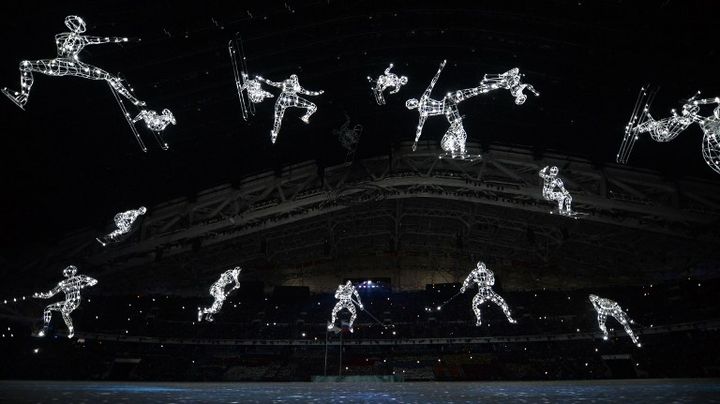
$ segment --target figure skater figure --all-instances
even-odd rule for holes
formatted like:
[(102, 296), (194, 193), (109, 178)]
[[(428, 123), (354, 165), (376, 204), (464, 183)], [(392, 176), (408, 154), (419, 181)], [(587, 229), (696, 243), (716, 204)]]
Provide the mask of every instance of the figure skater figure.
[[(334, 327), (337, 317), (338, 312), (346, 308), (351, 314), (348, 326), (351, 333), (353, 332), (353, 324), (357, 316), (357, 312), (355, 306), (356, 303), (362, 311), (365, 308), (361, 302), (359, 294), (356, 289), (352, 284), (350, 280), (345, 285), (339, 284), (334, 296), (338, 301), (332, 310), (331, 319), (328, 325), (328, 331)], [(354, 295), (357, 300), (352, 299)]]
[(81, 296), (80, 292), (83, 288), (96, 285), (99, 281), (85, 275), (76, 275), (78, 269), (74, 266), (70, 265), (63, 270), (63, 274), (66, 279), (62, 280), (50, 291), (43, 293), (34, 293), (33, 298), (48, 299), (62, 291), (65, 296), (65, 300), (48, 305), (45, 309), (43, 315), (44, 322), (43, 327), (38, 333), (38, 337), (45, 337), (52, 318), (52, 311), (58, 311), (61, 313), (68, 330), (68, 338), (74, 337), (74, 329), (72, 319), (70, 316), (73, 311), (78, 308), (81, 302)]
[[(213, 315), (218, 313), (221, 309), (224, 302), (231, 292), (241, 287), (238, 278), (241, 269), (239, 266), (223, 272), (220, 277), (210, 288), (210, 294), (214, 299), (212, 305), (206, 308), (198, 308), (198, 322), (200, 322), (204, 319), (210, 322), (214, 320)], [(234, 284), (231, 288), (226, 290), (226, 286), (232, 283)]]
[(510, 323), (515, 324), (517, 321), (512, 318), (510, 310), (507, 304), (502, 297), (492, 290), (492, 287), (495, 283), (494, 273), (480, 261), (464, 281), (460, 291), (463, 294), (473, 281), (478, 287), (478, 292), (472, 301), (472, 308), (476, 317), (476, 326), (482, 325), (481, 316), (481, 307), (485, 302), (489, 301), (500, 307)]
[(466, 153), (466, 146), (467, 134), (463, 125), (463, 116), (459, 113), (458, 104), (466, 99), (498, 89), (509, 89), (514, 96), (517, 104), (523, 104), (526, 98), (522, 92), (525, 88), (538, 94), (531, 85), (520, 85), (520, 75), (517, 68), (499, 75), (485, 75), (479, 86), (471, 88), (449, 92), (440, 100), (430, 98), (431, 93), (446, 63), (445, 59), (440, 65), (438, 70), (420, 99), (412, 98), (406, 101), (406, 108), (411, 109), (417, 109), (420, 116), (416, 131), (415, 141), (411, 149), (415, 150), (427, 117), (444, 115), (449, 123), (449, 127), (441, 140), (441, 147), (445, 154), (439, 157), (445, 157), (465, 159), (473, 159), (480, 156), (471, 156)]
[(300, 94), (312, 96), (317, 96), (323, 94), (324, 90), (316, 91), (309, 91), (300, 86), (297, 75), (293, 74), (287, 79), (281, 82), (275, 82), (256, 75), (256, 80), (267, 84), (274, 87), (281, 88), (282, 92), (278, 97), (275, 104), (273, 129), (271, 131), (271, 141), (274, 145), (281, 127), (283, 117), (286, 109), (290, 107), (302, 108), (307, 111), (300, 119), (307, 124), (311, 116), (317, 110), (317, 106), (313, 103), (297, 95)]
[(117, 228), (105, 236), (97, 238), (96, 239), (103, 247), (110, 243), (118, 242), (120, 237), (129, 233), (133, 228), (134, 223), (136, 222), (138, 218), (146, 213), (146, 208), (142, 206), (136, 209), (118, 213), (114, 216), (114, 223)]
[(381, 75), (375, 80), (368, 75), (367, 80), (373, 85), (372, 89), (378, 105), (383, 105), (386, 103), (383, 94), (386, 89), (390, 87), (394, 87), (388, 94), (394, 94), (398, 93), (403, 85), (407, 84), (408, 80), (407, 76), (398, 76), (390, 71), (393, 67), (393, 63), (390, 63), (389, 67), (385, 69), (384, 74)]
[(572, 211), (572, 197), (569, 192), (565, 189), (563, 181), (558, 176), (559, 171), (558, 167), (554, 166), (550, 167), (546, 166), (539, 171), (539, 176), (544, 181), (543, 186), (542, 195), (545, 200), (552, 201), (556, 201), (558, 204), (558, 214), (566, 216), (574, 216), (576, 213)]
[(626, 332), (631, 339), (633, 343), (640, 347), (641, 345), (637, 336), (633, 332), (630, 326), (631, 323), (634, 323), (621, 308), (618, 303), (610, 299), (598, 297), (598, 296), (590, 293), (589, 298), (598, 314), (598, 324), (600, 329), (603, 333), (603, 339), (608, 340), (608, 332), (606, 326), (606, 321), (608, 316), (615, 318), (624, 328)]
[(21, 73), (20, 82), (20, 91), (12, 92), (6, 88), (1, 89), (3, 93), (23, 110), (28, 100), (30, 91), (34, 81), (33, 73), (39, 73), (51, 76), (72, 76), (95, 80), (105, 80), (114, 90), (137, 106), (144, 106), (145, 102), (137, 99), (123, 83), (122, 79), (99, 68), (85, 63), (79, 60), (79, 53), (88, 45), (129, 42), (127, 37), (108, 37), (80, 35), (86, 31), (86, 25), (83, 19), (73, 14), (64, 18), (65, 25), (72, 31), (58, 34), (54, 37), (57, 49), (57, 57), (53, 59), (44, 59), (32, 61), (25, 60), (20, 63), (19, 68)]

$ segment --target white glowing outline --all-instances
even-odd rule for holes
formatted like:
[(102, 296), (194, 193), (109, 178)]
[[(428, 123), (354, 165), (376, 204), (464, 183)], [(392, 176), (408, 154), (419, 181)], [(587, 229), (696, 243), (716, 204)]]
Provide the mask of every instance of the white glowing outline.
[(494, 273), (481, 261), (476, 264), (476, 268), (472, 270), (464, 281), (460, 291), (463, 294), (473, 281), (478, 287), (478, 292), (472, 301), (471, 306), (476, 317), (476, 326), (482, 325), (481, 316), (481, 306), (488, 301), (493, 303), (500, 307), (510, 323), (515, 324), (517, 321), (512, 318), (511, 312), (507, 304), (503, 298), (491, 289), (495, 282)]
[(446, 63), (444, 59), (438, 70), (420, 99), (412, 98), (406, 101), (406, 108), (411, 109), (417, 109), (419, 113), (419, 120), (416, 130), (415, 141), (412, 147), (415, 151), (421, 135), (424, 124), (428, 116), (437, 116), (444, 115), (450, 125), (441, 141), (441, 148), (446, 152), (439, 157), (446, 157), (464, 159), (474, 159), (480, 157), (468, 155), (466, 151), (467, 134), (463, 125), (463, 118), (458, 109), (458, 104), (466, 99), (498, 89), (508, 89), (514, 97), (517, 105), (523, 104), (528, 97), (522, 92), (527, 89), (538, 97), (539, 93), (530, 85), (521, 83), (521, 75), (518, 68), (514, 68), (502, 74), (485, 75), (479, 86), (471, 88), (449, 92), (440, 101), (429, 97)]
[(62, 291), (65, 295), (65, 300), (48, 305), (45, 309), (43, 315), (44, 322), (43, 327), (38, 333), (38, 337), (45, 337), (52, 318), (52, 311), (60, 311), (64, 321), (68, 329), (68, 338), (74, 337), (74, 328), (70, 314), (79, 307), (81, 300), (80, 290), (86, 287), (96, 285), (99, 281), (85, 275), (76, 275), (78, 269), (74, 266), (70, 265), (63, 270), (63, 275), (67, 278), (59, 282), (52, 290), (42, 293), (34, 293), (33, 298), (48, 299)]
[(247, 58), (245, 57), (243, 45), (241, 39), (237, 39), (228, 41), (228, 48), (231, 60), (238, 95), (241, 106), (242, 117), (246, 121), (255, 114), (255, 109), (254, 105), (263, 101), (267, 98), (273, 98), (274, 95), (262, 89), (261, 84), (257, 79), (250, 79), (247, 64)]
[[(685, 102), (683, 104), (679, 115), (675, 109), (671, 110), (671, 116), (656, 121), (651, 115), (649, 109), (654, 97), (654, 92), (642, 87), (630, 119), (625, 128), (625, 134), (619, 151), (616, 158), (619, 163), (626, 163), (636, 141), (641, 133), (648, 133), (655, 142), (668, 142), (674, 139), (692, 124), (697, 122), (704, 134), (701, 148), (703, 157), (706, 163), (711, 169), (720, 174), (720, 97), (696, 99), (700, 95), (699, 91)], [(700, 106), (709, 104), (716, 104), (712, 114), (708, 116), (699, 115)]]
[(113, 219), (114, 223), (117, 228), (105, 236), (96, 238), (97, 241), (104, 247), (111, 243), (115, 243), (121, 241), (121, 237), (127, 234), (132, 230), (134, 224), (140, 216), (144, 215), (147, 212), (146, 207), (142, 206), (137, 209), (121, 212), (116, 214)]
[(608, 332), (605, 324), (608, 316), (615, 318), (624, 328), (626, 332), (631, 339), (633, 343), (640, 347), (641, 345), (637, 336), (633, 332), (630, 326), (631, 323), (634, 323), (632, 319), (629, 319), (626, 313), (622, 309), (617, 302), (606, 298), (601, 298), (594, 294), (590, 294), (589, 299), (593, 305), (598, 314), (598, 325), (603, 334), (603, 339), (608, 340)]
[(394, 87), (388, 94), (395, 94), (399, 92), (402, 86), (408, 83), (408, 78), (405, 76), (398, 76), (390, 71), (394, 66), (391, 62), (388, 68), (385, 69), (384, 74), (380, 75), (376, 80), (369, 76), (366, 78), (373, 86), (371, 87), (378, 105), (385, 105), (384, 91), (390, 87)]
[[(213, 283), (209, 290), (210, 295), (215, 299), (212, 305), (206, 308), (198, 308), (198, 322), (200, 322), (204, 319), (210, 323), (214, 320), (213, 315), (218, 313), (221, 309), (224, 302), (230, 294), (232, 292), (240, 287), (238, 277), (242, 269), (238, 266), (223, 272), (217, 281)], [(234, 284), (230, 289), (226, 290), (226, 286), (234, 282)]]
[[(360, 299), (359, 293), (349, 280), (345, 285), (339, 284), (334, 296), (338, 301), (334, 307), (331, 314), (331, 319), (328, 325), (328, 330), (331, 330), (335, 325), (338, 312), (343, 309), (347, 309), (351, 315), (348, 325), (350, 333), (353, 333), (353, 324), (357, 316), (357, 312), (355, 306), (356, 303), (362, 311), (364, 307)], [(354, 296), (357, 300), (353, 299)]]
[(554, 201), (558, 203), (558, 208), (557, 212), (561, 215), (571, 217), (577, 215), (572, 209), (572, 196), (566, 189), (562, 180), (558, 176), (559, 171), (558, 167), (554, 166), (550, 167), (546, 166), (538, 172), (539, 177), (543, 179), (543, 184), (542, 195), (545, 200), (550, 201)]
[(300, 119), (307, 124), (310, 118), (317, 110), (317, 106), (313, 103), (297, 95), (300, 94), (312, 96), (317, 96), (323, 94), (324, 90), (316, 91), (309, 91), (300, 86), (298, 76), (293, 73), (289, 78), (281, 82), (276, 82), (262, 78), (261, 76), (256, 76), (256, 80), (271, 86), (279, 88), (282, 90), (275, 103), (274, 110), (274, 119), (273, 128), (271, 131), (271, 142), (274, 144), (280, 131), (284, 114), (286, 109), (292, 107), (305, 109), (306, 112)]

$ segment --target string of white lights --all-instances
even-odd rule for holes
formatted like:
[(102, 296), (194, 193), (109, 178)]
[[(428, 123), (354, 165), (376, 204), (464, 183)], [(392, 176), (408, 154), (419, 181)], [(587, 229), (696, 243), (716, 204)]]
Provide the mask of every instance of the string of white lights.
[(286, 109), (291, 107), (298, 108), (302, 108), (307, 111), (300, 119), (307, 124), (310, 118), (317, 111), (317, 106), (313, 103), (297, 95), (300, 94), (312, 96), (317, 96), (323, 94), (324, 90), (316, 91), (309, 91), (300, 86), (298, 76), (293, 73), (289, 78), (281, 82), (275, 82), (264, 78), (260, 76), (256, 76), (256, 80), (271, 86), (279, 88), (282, 90), (275, 103), (274, 112), (274, 120), (273, 127), (271, 131), (271, 142), (274, 144), (280, 131), (284, 114)]
[[(331, 319), (328, 325), (328, 330), (332, 329), (335, 325), (338, 312), (344, 309), (348, 310), (351, 315), (348, 325), (350, 332), (353, 333), (353, 324), (357, 316), (357, 312), (355, 306), (356, 303), (362, 311), (364, 307), (360, 299), (359, 293), (349, 280), (345, 285), (339, 284), (334, 296), (338, 301), (332, 310)], [(357, 299), (353, 299), (354, 296)]]
[[(214, 299), (212, 305), (206, 308), (198, 308), (197, 318), (199, 323), (204, 319), (210, 322), (214, 320), (213, 315), (218, 313), (221, 309), (224, 302), (230, 294), (232, 292), (240, 287), (238, 277), (242, 269), (238, 266), (223, 272), (218, 280), (211, 285), (209, 292)], [(231, 288), (226, 290), (226, 286), (232, 283), (234, 284)]]
[(138, 218), (146, 213), (146, 208), (142, 206), (137, 209), (130, 210), (116, 214), (113, 219), (116, 229), (104, 236), (95, 239), (103, 246), (106, 246), (111, 243), (115, 243), (121, 241), (123, 236), (127, 235), (129, 233), (134, 229), (134, 225)]
[(58, 283), (54, 288), (47, 292), (33, 294), (33, 298), (48, 299), (61, 292), (65, 294), (65, 300), (60, 302), (53, 303), (45, 307), (43, 318), (43, 328), (38, 332), (38, 336), (42, 337), (46, 335), (49, 326), (52, 318), (52, 311), (58, 311), (61, 313), (68, 330), (68, 338), (74, 337), (74, 327), (70, 315), (75, 309), (79, 307), (81, 300), (80, 290), (86, 287), (96, 285), (99, 281), (85, 275), (76, 275), (77, 269), (75, 266), (71, 265), (63, 269), (63, 274), (66, 278)]
[(386, 68), (383, 74), (374, 79), (368, 75), (367, 79), (373, 86), (371, 87), (378, 105), (383, 105), (386, 103), (383, 92), (388, 88), (393, 87), (393, 89), (389, 91), (389, 94), (395, 94), (399, 92), (402, 86), (408, 84), (408, 78), (405, 76), (398, 76), (390, 71), (394, 66), (391, 62), (388, 68)]
[(472, 301), (472, 308), (476, 317), (476, 326), (482, 325), (481, 316), (481, 306), (488, 301), (493, 303), (500, 307), (510, 323), (515, 324), (517, 321), (512, 318), (511, 312), (505, 300), (498, 294), (491, 289), (495, 282), (494, 274), (483, 262), (479, 261), (476, 266), (464, 281), (459, 293), (464, 293), (473, 281), (478, 287), (478, 292)]
[(518, 69), (514, 68), (503, 74), (485, 75), (479, 86), (466, 89), (448, 92), (445, 97), (440, 100), (430, 98), (431, 93), (447, 61), (443, 60), (438, 70), (420, 99), (412, 98), (406, 101), (406, 108), (411, 109), (417, 109), (420, 115), (413, 146), (415, 151), (427, 117), (444, 115), (450, 125), (446, 132), (441, 140), (441, 148), (446, 152), (440, 158), (446, 157), (472, 160), (481, 157), (466, 154), (466, 148), (467, 134), (463, 125), (463, 117), (460, 113), (458, 107), (459, 103), (469, 98), (498, 89), (508, 89), (515, 98), (515, 104), (522, 105), (528, 97), (522, 91), (527, 90), (536, 95), (540, 94), (530, 85), (521, 83), (521, 75)]
[(598, 314), (598, 325), (603, 334), (603, 339), (608, 340), (608, 332), (606, 326), (606, 321), (608, 316), (615, 318), (624, 328), (626, 332), (631, 339), (633, 343), (640, 347), (641, 345), (637, 336), (633, 332), (630, 326), (631, 323), (634, 323), (632, 319), (629, 319), (626, 313), (622, 309), (617, 302), (606, 298), (602, 298), (590, 293), (589, 298)]
[(546, 166), (539, 171), (539, 177), (543, 179), (543, 184), (542, 195), (545, 200), (558, 202), (557, 213), (564, 216), (573, 217), (577, 217), (577, 212), (572, 211), (572, 196), (566, 189), (562, 180), (558, 176), (559, 171), (558, 167), (554, 166), (550, 167)]
[[(653, 141), (660, 142), (668, 142), (674, 139), (695, 122), (699, 125), (704, 134), (701, 148), (703, 157), (707, 165), (720, 175), (720, 97), (697, 99), (700, 95), (699, 91), (683, 103), (679, 115), (675, 109), (671, 110), (671, 116), (657, 120), (653, 118), (649, 111), (655, 92), (642, 87), (629, 121), (625, 128), (625, 135), (616, 159), (620, 163), (626, 163), (635, 143), (638, 139), (640, 134), (648, 133)], [(716, 104), (711, 115), (705, 116), (700, 115), (700, 105)]]

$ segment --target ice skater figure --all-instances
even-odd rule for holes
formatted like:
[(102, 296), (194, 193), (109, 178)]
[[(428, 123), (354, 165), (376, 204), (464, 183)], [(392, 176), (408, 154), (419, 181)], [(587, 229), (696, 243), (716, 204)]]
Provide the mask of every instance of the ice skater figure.
[(86, 46), (91, 45), (110, 43), (121, 43), (128, 42), (128, 37), (107, 37), (82, 35), (86, 30), (86, 25), (83, 19), (73, 14), (65, 18), (64, 22), (71, 32), (58, 33), (55, 37), (55, 41), (57, 49), (57, 57), (53, 59), (44, 59), (31, 61), (25, 60), (20, 63), (19, 68), (21, 73), (20, 82), (20, 91), (13, 92), (5, 88), (1, 89), (3, 93), (22, 109), (27, 103), (34, 80), (33, 73), (39, 73), (51, 76), (72, 76), (95, 80), (104, 80), (119, 94), (137, 106), (142, 106), (146, 104), (134, 96), (129, 88), (124, 85), (122, 79), (99, 68), (85, 63), (79, 60), (79, 54)]
[(369, 76), (366, 79), (373, 85), (372, 90), (375, 96), (376, 101), (378, 105), (385, 105), (384, 92), (388, 87), (394, 87), (388, 94), (395, 94), (399, 92), (402, 86), (407, 84), (408, 80), (407, 76), (398, 76), (390, 71), (393, 67), (393, 63), (390, 63), (388, 68), (385, 69), (384, 74), (380, 75), (376, 80)]
[(508, 89), (515, 98), (515, 102), (519, 105), (525, 102), (526, 96), (522, 91), (526, 89), (532, 91), (535, 95), (539, 95), (532, 86), (520, 83), (521, 76), (517, 67), (505, 73), (497, 75), (485, 75), (479, 86), (466, 89), (448, 92), (440, 101), (429, 97), (446, 63), (445, 59), (440, 65), (438, 70), (420, 99), (412, 98), (406, 101), (406, 108), (411, 109), (417, 109), (420, 116), (416, 131), (415, 141), (412, 147), (414, 152), (421, 135), (423, 127), (427, 117), (444, 115), (449, 123), (449, 127), (441, 140), (441, 148), (445, 153), (440, 158), (446, 157), (464, 159), (475, 159), (480, 157), (466, 154), (466, 146), (467, 134), (463, 125), (463, 116), (459, 113), (458, 104), (466, 99), (498, 89)]
[(507, 304), (502, 297), (492, 290), (492, 287), (495, 283), (494, 273), (486, 267), (484, 263), (480, 261), (464, 281), (460, 291), (462, 294), (469, 287), (471, 282), (477, 283), (478, 288), (478, 292), (472, 301), (472, 308), (476, 317), (476, 326), (482, 325), (481, 316), (481, 307), (485, 302), (489, 301), (500, 307), (510, 323), (515, 324), (517, 321), (512, 318), (510, 310)]
[(297, 75), (293, 74), (287, 79), (281, 82), (275, 82), (256, 75), (256, 80), (281, 89), (282, 91), (275, 103), (273, 128), (271, 131), (271, 143), (275, 143), (281, 127), (283, 117), (286, 109), (290, 107), (302, 108), (307, 111), (300, 119), (307, 124), (310, 118), (317, 111), (317, 106), (313, 103), (297, 95), (300, 94), (312, 96), (317, 96), (323, 94), (324, 90), (316, 91), (309, 91), (300, 86)]
[[(617, 156), (618, 163), (626, 163), (634, 145), (640, 134), (648, 133), (655, 142), (668, 142), (674, 139), (691, 125), (696, 122), (704, 133), (701, 149), (704, 160), (711, 169), (720, 174), (720, 97), (697, 99), (701, 92), (698, 92), (683, 103), (680, 114), (675, 109), (671, 110), (671, 116), (656, 121), (649, 112), (650, 105), (655, 93), (642, 88), (630, 120), (626, 126), (624, 138)], [(711, 115), (705, 116), (700, 115), (700, 105), (716, 104)], [(641, 111), (639, 108), (644, 103)]]
[(566, 189), (562, 180), (558, 176), (559, 171), (558, 167), (554, 166), (550, 167), (546, 166), (539, 171), (539, 176), (544, 181), (543, 186), (542, 195), (545, 200), (558, 202), (558, 213), (564, 216), (573, 217), (577, 213), (572, 211), (572, 197)]
[(146, 213), (146, 208), (142, 206), (136, 209), (118, 213), (114, 216), (114, 223), (117, 228), (108, 234), (104, 236), (95, 239), (104, 247), (111, 243), (119, 242), (123, 236), (133, 231), (134, 225), (138, 218)]
[(608, 316), (615, 318), (624, 328), (626, 332), (634, 344), (640, 347), (641, 345), (637, 336), (633, 332), (629, 324), (633, 323), (633, 320), (628, 318), (627, 314), (622, 310), (618, 303), (610, 299), (598, 297), (599, 296), (590, 293), (589, 298), (598, 314), (598, 325), (603, 334), (603, 339), (608, 340), (608, 332), (606, 326), (606, 321)]
[[(360, 309), (365, 310), (360, 298), (359, 294), (356, 289), (349, 280), (345, 285), (339, 284), (334, 296), (338, 301), (332, 310), (331, 319), (328, 325), (328, 330), (330, 330), (334, 327), (337, 317), (338, 312), (346, 308), (351, 314), (348, 326), (351, 333), (353, 332), (353, 324), (358, 315), (355, 307), (356, 303)], [(354, 296), (357, 300), (353, 299)]]
[(65, 295), (65, 300), (60, 302), (53, 303), (45, 307), (43, 317), (44, 321), (43, 328), (38, 333), (38, 337), (45, 337), (52, 318), (52, 311), (58, 311), (61, 313), (68, 330), (68, 338), (74, 337), (74, 329), (72, 319), (70, 315), (74, 310), (78, 308), (81, 302), (81, 296), (80, 292), (83, 288), (96, 285), (99, 282), (95, 279), (85, 275), (76, 275), (77, 269), (75, 266), (71, 265), (63, 269), (63, 274), (66, 279), (62, 280), (50, 291), (43, 293), (34, 293), (33, 298), (48, 299), (62, 291)]
[[(223, 272), (220, 277), (210, 288), (210, 294), (214, 299), (212, 305), (206, 308), (198, 308), (198, 322), (200, 322), (204, 319), (210, 322), (214, 321), (213, 315), (218, 313), (221, 309), (224, 302), (232, 291), (240, 288), (238, 277), (242, 269), (239, 266)], [(226, 286), (232, 283), (233, 285), (230, 289), (226, 289)]]

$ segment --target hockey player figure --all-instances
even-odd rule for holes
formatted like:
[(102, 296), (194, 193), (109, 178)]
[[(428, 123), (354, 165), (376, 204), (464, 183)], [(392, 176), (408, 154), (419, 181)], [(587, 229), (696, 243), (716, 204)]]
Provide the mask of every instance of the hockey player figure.
[(481, 316), (481, 311), (480, 306), (489, 301), (500, 307), (510, 323), (515, 324), (517, 321), (512, 318), (510, 310), (508, 306), (502, 297), (492, 290), (492, 287), (495, 283), (494, 273), (486, 267), (484, 263), (480, 261), (464, 281), (460, 291), (463, 294), (473, 281), (478, 287), (478, 294), (473, 298), (472, 307), (476, 317), (476, 326), (482, 325)]
[[(351, 316), (348, 324), (350, 332), (353, 333), (353, 324), (357, 316), (357, 312), (355, 306), (356, 303), (362, 311), (364, 307), (360, 300), (360, 295), (349, 280), (345, 285), (338, 285), (338, 288), (335, 293), (335, 297), (338, 301), (332, 310), (331, 319), (328, 325), (328, 331), (334, 327), (337, 317), (338, 312), (346, 308), (351, 314)], [(352, 299), (354, 295), (357, 300)]]

